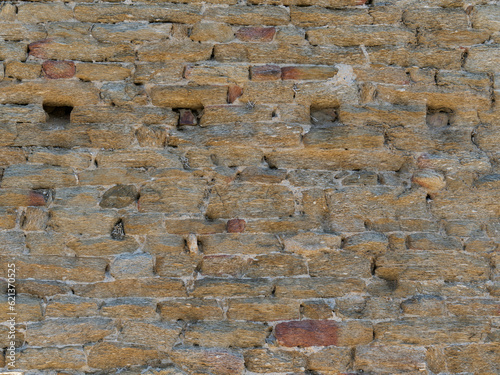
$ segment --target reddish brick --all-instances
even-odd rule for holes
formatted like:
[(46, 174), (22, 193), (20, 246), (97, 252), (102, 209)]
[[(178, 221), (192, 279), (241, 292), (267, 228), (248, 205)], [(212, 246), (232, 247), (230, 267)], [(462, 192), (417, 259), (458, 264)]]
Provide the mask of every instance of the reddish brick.
[(282, 74), (281, 78), (284, 80), (326, 80), (333, 77), (337, 74), (337, 68), (333, 67), (304, 67), (290, 66), (281, 68)]
[(194, 113), (190, 110), (181, 110), (180, 112), (179, 125), (188, 125), (192, 126), (197, 125), (197, 118)]
[(268, 42), (272, 41), (276, 31), (275, 27), (242, 27), (237, 31), (236, 36), (237, 38), (243, 41), (252, 42)]
[(42, 206), (46, 205), (47, 196), (42, 193), (43, 192), (35, 191), (30, 191), (29, 196), (29, 206)]
[(338, 326), (335, 321), (327, 320), (305, 320), (301, 321), (292, 321), (280, 323), (275, 327), (275, 335), (280, 345), (291, 347), (300, 346), (304, 347), (315, 346), (322, 346), (337, 345), (338, 339)]
[(44, 55), (44, 47), (48, 44), (49, 44), (54, 40), (51, 38), (47, 39), (45, 39), (31, 43), (28, 45), (29, 55), (40, 58), (45, 58)]
[(255, 81), (281, 80), (281, 67), (274, 65), (265, 65), (263, 66), (252, 66), (250, 72), (251, 70), (251, 79)]
[(232, 219), (227, 222), (227, 232), (230, 233), (240, 233), (244, 232), (246, 224), (245, 220), (241, 219)]
[(42, 69), (46, 78), (53, 79), (57, 79), (70, 78), (74, 76), (76, 72), (76, 67), (73, 61), (52, 61), (48, 60), (50, 61), (45, 61), (42, 65)]
[(240, 86), (236, 85), (230, 85), (228, 89), (228, 103), (232, 103), (243, 94), (243, 90)]

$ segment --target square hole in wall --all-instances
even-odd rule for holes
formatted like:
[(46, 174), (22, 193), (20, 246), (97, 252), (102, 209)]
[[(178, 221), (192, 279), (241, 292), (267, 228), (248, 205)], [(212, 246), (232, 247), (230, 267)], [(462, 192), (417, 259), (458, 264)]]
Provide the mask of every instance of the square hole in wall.
[(427, 108), (426, 122), (430, 129), (438, 129), (446, 127), (450, 125), (450, 120), (453, 113), (452, 109), (442, 108), (433, 109), (431, 108)]
[(48, 124), (57, 125), (62, 125), (70, 123), (70, 118), (73, 107), (69, 106), (59, 106), (43, 105), (43, 110), (48, 114), (47, 122)]

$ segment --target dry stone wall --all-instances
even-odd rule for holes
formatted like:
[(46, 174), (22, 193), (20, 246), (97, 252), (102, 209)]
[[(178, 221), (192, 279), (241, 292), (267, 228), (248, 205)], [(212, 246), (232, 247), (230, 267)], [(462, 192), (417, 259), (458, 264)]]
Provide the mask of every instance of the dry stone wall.
[(298, 374), (500, 374), (500, 110), (497, 103), (500, 86), (500, 3), (483, 0), (252, 0), (82, 1), (3, 1), (0, 12), (0, 236), (1, 280), (0, 367), (26, 374), (58, 375), (109, 374), (183, 375)]

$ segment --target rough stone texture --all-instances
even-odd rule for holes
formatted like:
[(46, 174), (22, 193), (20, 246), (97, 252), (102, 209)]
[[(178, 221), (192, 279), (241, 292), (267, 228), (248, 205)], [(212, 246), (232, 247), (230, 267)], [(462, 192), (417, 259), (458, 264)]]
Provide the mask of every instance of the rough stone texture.
[[(62, 1), (4, 1), (0, 6), (0, 347), (0, 372), (14, 370), (31, 375), (143, 374), (147, 375), (340, 374), (499, 374), (500, 306), (500, 109), (500, 7), (492, 0), (216, 0)], [(16, 265), (16, 369), (8, 368), (9, 273), (7, 265)]]

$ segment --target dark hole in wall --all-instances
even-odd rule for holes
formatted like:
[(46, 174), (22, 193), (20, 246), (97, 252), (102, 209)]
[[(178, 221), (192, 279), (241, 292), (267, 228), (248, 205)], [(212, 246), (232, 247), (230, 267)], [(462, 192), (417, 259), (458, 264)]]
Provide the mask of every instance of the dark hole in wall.
[(73, 107), (69, 106), (59, 106), (43, 105), (44, 110), (48, 116), (47, 123), (52, 124), (57, 124), (61, 125), (70, 123), (70, 118)]

